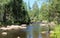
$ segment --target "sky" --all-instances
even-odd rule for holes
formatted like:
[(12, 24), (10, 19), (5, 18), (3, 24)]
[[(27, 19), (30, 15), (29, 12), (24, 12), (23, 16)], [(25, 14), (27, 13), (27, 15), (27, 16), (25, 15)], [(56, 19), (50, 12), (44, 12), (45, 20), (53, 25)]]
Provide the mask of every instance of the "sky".
[[(28, 1), (29, 1), (29, 2), (31, 9), (33, 5), (36, 0), (27, 0), (22, 0), (27, 3), (27, 7), (28, 5)], [(39, 9), (44, 1), (43, 0), (39, 0), (41, 1), (38, 1), (38, 4), (37, 2)]]

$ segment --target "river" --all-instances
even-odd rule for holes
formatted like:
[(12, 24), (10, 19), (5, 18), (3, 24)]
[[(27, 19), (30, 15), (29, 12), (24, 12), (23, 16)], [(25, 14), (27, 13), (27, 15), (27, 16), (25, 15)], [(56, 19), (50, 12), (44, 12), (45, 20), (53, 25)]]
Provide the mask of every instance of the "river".
[(48, 29), (49, 28), (45, 27), (44, 28), (46, 32), (47, 33), (42, 34), (41, 32), (42, 28), (40, 25), (41, 24), (34, 23), (36, 24), (30, 24), (27, 28), (27, 38), (49, 38), (48, 34), (49, 36)]
[[(39, 26), (41, 25), (37, 23), (33, 23), (35, 24), (29, 24), (31, 25), (27, 26), (27, 29), (23, 30), (14, 30), (6, 31), (0, 30), (0, 38), (21, 38), (19, 37), (24, 38), (49, 38), (48, 34), (48, 30), (47, 29), (49, 28), (45, 27), (44, 28), (43, 30), (42, 28), (44, 27)], [(7, 32), (7, 35), (6, 36), (1, 34), (3, 32)], [(43, 31), (45, 28), (46, 33), (41, 33), (42, 31), (42, 29)]]

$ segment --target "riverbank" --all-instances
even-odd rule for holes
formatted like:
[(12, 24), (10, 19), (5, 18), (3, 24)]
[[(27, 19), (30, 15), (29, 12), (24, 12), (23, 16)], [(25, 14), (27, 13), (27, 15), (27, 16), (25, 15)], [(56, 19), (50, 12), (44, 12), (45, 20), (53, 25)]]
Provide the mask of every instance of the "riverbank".
[(23, 31), (27, 28), (25, 24), (24, 24), (20, 26), (18, 25), (13, 25), (5, 27), (3, 26), (4, 27), (0, 27), (0, 38), (26, 38), (26, 31)]

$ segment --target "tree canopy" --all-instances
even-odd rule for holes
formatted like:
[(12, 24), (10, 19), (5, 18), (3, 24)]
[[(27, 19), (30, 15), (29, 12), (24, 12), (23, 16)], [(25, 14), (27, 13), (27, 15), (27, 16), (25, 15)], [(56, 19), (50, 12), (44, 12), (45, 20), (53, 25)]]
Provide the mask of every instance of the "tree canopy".
[[(2, 21), (0, 22), (1, 24), (22, 24), (22, 23), (39, 22), (45, 20), (49, 22), (53, 21), (57, 23), (60, 23), (60, 1), (59, 0), (44, 0), (45, 2), (43, 2), (40, 9), (38, 3), (39, 0), (35, 1), (31, 9), (30, 6), (28, 5), (28, 7), (27, 7), (27, 4), (21, 0), (2, 0), (0, 1), (0, 21)], [(42, 1), (43, 1), (43, 0)], [(29, 4), (29, 3), (28, 4)]]
[[(2, 2), (1, 3), (3, 4), (0, 5), (1, 7), (0, 11), (1, 9), (0, 13), (1, 12), (0, 14), (4, 16), (1, 16), (1, 20), (0, 21), (3, 21), (2, 23), (5, 24), (17, 24), (28, 23), (29, 21), (29, 17), (26, 9), (24, 4), (22, 0), (1, 0)], [(4, 20), (2, 20), (2, 19), (3, 19)]]

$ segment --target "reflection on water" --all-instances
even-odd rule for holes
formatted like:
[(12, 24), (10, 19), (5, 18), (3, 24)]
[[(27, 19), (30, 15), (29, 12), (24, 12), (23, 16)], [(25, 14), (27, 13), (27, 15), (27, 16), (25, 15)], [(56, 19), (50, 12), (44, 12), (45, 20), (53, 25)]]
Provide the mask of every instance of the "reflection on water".
[(41, 28), (40, 24), (34, 23), (36, 24), (30, 24), (27, 28), (27, 38), (49, 38), (48, 34), (49, 36), (48, 32), (48, 28), (46, 27), (43, 28), (46, 30), (46, 33), (41, 34), (43, 33), (41, 33), (42, 27)]
[(33, 27), (32, 26), (28, 26), (27, 29), (27, 38), (33, 38)]
[(30, 26), (28, 26), (27, 31), (27, 38), (42, 38), (42, 37), (39, 31), (40, 31), (39, 28), (40, 26), (37, 24), (30, 24)]
[[(30, 24), (29, 26), (28, 25), (26, 30), (10, 30), (10, 31), (3, 31), (3, 30), (0, 30), (0, 38), (50, 38), (48, 37), (48, 31), (46, 31), (46, 33), (44, 34), (41, 33), (41, 31), (42, 29), (41, 29), (42, 27), (39, 24)], [(3, 32), (7, 32), (7, 35), (6, 36), (3, 36), (1, 33)], [(47, 29), (46, 29), (47, 30)]]

